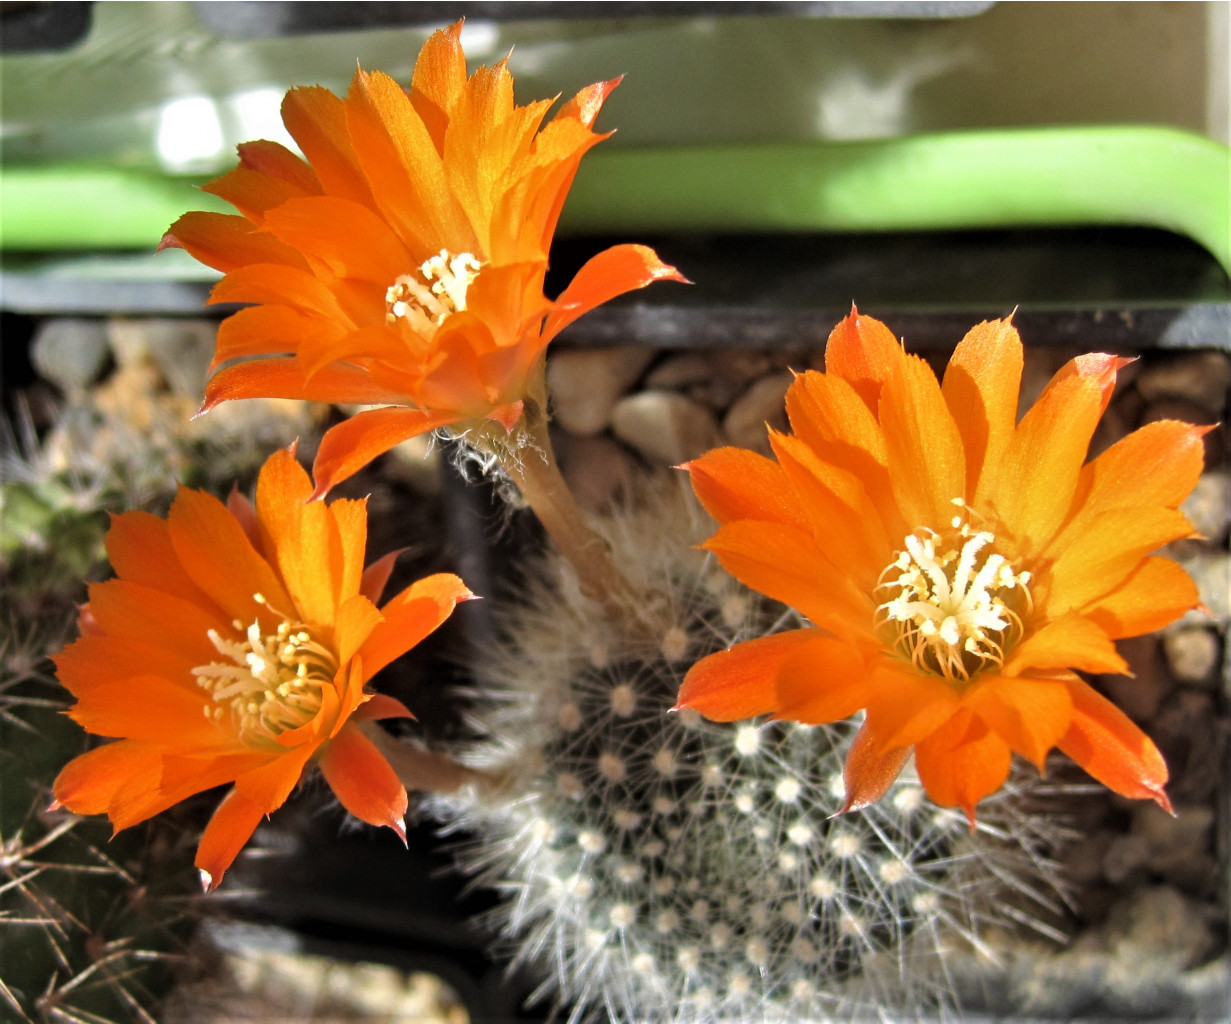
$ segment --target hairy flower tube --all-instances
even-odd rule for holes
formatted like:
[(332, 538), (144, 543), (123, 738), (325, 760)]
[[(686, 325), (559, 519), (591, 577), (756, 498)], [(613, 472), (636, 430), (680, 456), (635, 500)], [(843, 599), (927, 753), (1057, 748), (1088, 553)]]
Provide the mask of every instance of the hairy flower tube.
[(220, 328), (213, 367), (243, 359), (217, 371), (208, 383), (203, 411), (229, 399), (264, 396), (374, 405), (328, 431), (314, 465), (318, 496), (400, 441), (443, 426), (465, 429), (488, 419), (511, 430), (529, 401), (544, 408), (543, 357), (546, 345), (573, 320), (617, 295), (661, 279), (684, 280), (645, 246), (618, 244), (589, 260), (554, 301), (542, 289), (555, 225), (583, 154), (605, 137), (591, 129), (616, 80), (583, 88), (543, 126), (552, 99), (517, 107), (506, 60), (467, 76), (459, 24), (432, 34), (419, 55), (409, 91), (383, 73), (358, 70), (345, 99), (319, 87), (293, 88), (282, 103), (283, 120), (307, 161), (278, 144), (263, 140), (240, 145), (240, 166), (205, 187), (237, 208), (237, 216), (193, 211), (174, 223), (162, 241), (225, 273), (209, 301), (254, 303), (226, 320)]
[(82, 636), (54, 658), (61, 682), (78, 700), (68, 714), (91, 733), (119, 738), (72, 760), (53, 784), (55, 803), (79, 814), (106, 813), (117, 830), (136, 824), (202, 790), (234, 782), (203, 834), (195, 861), (207, 889), (214, 888), (262, 819), (282, 804), (310, 764), (316, 762), (343, 807), (368, 824), (391, 827), (405, 840), (406, 788), (360, 724), (410, 714), (400, 701), (364, 690), (372, 676), (436, 629), (459, 602), (472, 596), (458, 577), (446, 573), (423, 578), (377, 609), (395, 555), (363, 567), (367, 528), (365, 501), (308, 502), (313, 485), (290, 451), (277, 451), (261, 469), (254, 504), (235, 492), (225, 504), (203, 492), (181, 488), (165, 520), (139, 510), (114, 517), (105, 544), (117, 578), (92, 585), (80, 618)]
[(1086, 463), (1087, 448), (1125, 360), (1105, 354), (1079, 355), (1058, 372), (1019, 423), (1017, 413), (1023, 355), (1018, 333), (1008, 320), (980, 323), (957, 346), (941, 383), (923, 360), (906, 352), (884, 325), (853, 310), (828, 338), (825, 371), (798, 374), (785, 400), (792, 433), (770, 432), (774, 460), (731, 447), (712, 451), (686, 466), (699, 498), (721, 526), (704, 546), (741, 582), (799, 610), (813, 626), (736, 645), (697, 662), (681, 685), (678, 704), (727, 722), (763, 714), (806, 723), (832, 722), (865, 711), (864, 721), (846, 764), (846, 811), (881, 797), (913, 749), (920, 781), (937, 804), (961, 807), (973, 821), (977, 802), (1004, 784), (1015, 751), (1041, 767), (1056, 746), (1107, 787), (1130, 798), (1151, 798), (1168, 810), (1166, 765), (1155, 746), (1128, 718), (1075, 673), (1128, 673), (1112, 641), (1157, 630), (1200, 604), (1194, 583), (1176, 563), (1150, 552), (1194, 530), (1177, 508), (1195, 485), (1203, 467), (1203, 428), (1176, 421), (1154, 421)]

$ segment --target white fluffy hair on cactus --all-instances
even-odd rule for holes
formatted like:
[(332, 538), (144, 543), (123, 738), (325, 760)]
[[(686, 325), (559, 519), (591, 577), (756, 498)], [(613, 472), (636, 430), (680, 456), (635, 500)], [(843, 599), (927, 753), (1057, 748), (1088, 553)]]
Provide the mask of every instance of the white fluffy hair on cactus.
[[(981, 937), (991, 925), (1015, 916), (1039, 927), (1058, 899), (1044, 853), (1056, 839), (1056, 824), (1031, 814), (1019, 783), (981, 805), (978, 829), (972, 836), (963, 814), (933, 806), (907, 772), (885, 799), (861, 812), (834, 817), (843, 800), (842, 766), (854, 729), (765, 722), (715, 724), (690, 711), (668, 714), (684, 672), (696, 659), (739, 640), (796, 624), (691, 546), (704, 529), (690, 496), (669, 485), (603, 524), (614, 555), (636, 585), (660, 597), (662, 630), (655, 642), (627, 639), (579, 592), (567, 564), (550, 553), (525, 574), (531, 583), (502, 612), (508, 642), (476, 667), (475, 724), (487, 741), (465, 755), (472, 765), (505, 781), (480, 795), (436, 797), (432, 810), (457, 835), (462, 868), (505, 895), (491, 919), (515, 962), (536, 967), (572, 1023), (601, 1011), (614, 1021), (837, 1021), (863, 1013), (934, 1014), (949, 1003), (946, 955), (954, 947), (986, 953)], [(992, 899), (1008, 886), (1019, 900)]]

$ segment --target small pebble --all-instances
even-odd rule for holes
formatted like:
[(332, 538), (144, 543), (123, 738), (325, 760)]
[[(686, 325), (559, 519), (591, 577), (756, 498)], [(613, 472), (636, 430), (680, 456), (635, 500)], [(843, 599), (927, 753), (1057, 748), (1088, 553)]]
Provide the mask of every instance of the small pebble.
[(727, 440), (734, 446), (753, 450), (767, 456), (771, 453), (766, 426), (785, 431), (788, 427), (785, 409), (785, 395), (793, 380), (789, 372), (763, 377), (756, 381), (732, 404), (723, 420), (722, 427)]
[(107, 322), (108, 339), (120, 365), (127, 368), (147, 360), (155, 366), (173, 394), (200, 399), (213, 353), (218, 326), (216, 321), (207, 319), (161, 318), (126, 319), (116, 317)]
[(611, 348), (577, 349), (557, 351), (547, 363), (547, 380), (552, 402), (552, 414), (557, 425), (577, 436), (592, 436), (598, 434), (610, 424), (613, 408), (628, 387), (634, 383), (654, 356), (653, 348), (638, 346), (623, 346)]
[(1188, 684), (1197, 684), (1214, 681), (1221, 654), (1219, 639), (1214, 631), (1205, 628), (1185, 626), (1171, 630), (1163, 635), (1162, 642), (1164, 652), (1170, 672), (1177, 681)]
[(612, 413), (612, 428), (617, 437), (630, 445), (653, 463), (660, 465), (677, 465), (696, 457), (720, 443), (719, 431), (712, 415), (704, 407), (682, 395), (663, 391), (646, 391), (620, 399)]
[(86, 387), (99, 378), (107, 363), (109, 354), (104, 323), (98, 320), (89, 319), (55, 318), (44, 322), (38, 327), (32, 342), (31, 357), (34, 367), (42, 377), (68, 394)]

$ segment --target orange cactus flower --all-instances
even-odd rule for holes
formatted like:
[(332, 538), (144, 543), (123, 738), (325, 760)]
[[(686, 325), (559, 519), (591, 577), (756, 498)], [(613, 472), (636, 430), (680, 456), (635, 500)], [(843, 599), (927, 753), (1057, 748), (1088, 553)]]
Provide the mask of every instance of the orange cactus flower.
[(206, 493), (181, 488), (166, 520), (138, 510), (114, 517), (105, 543), (117, 578), (92, 585), (81, 618), (82, 636), (55, 658), (60, 680), (78, 700), (68, 714), (91, 733), (121, 738), (73, 759), (60, 773), (53, 786), (56, 805), (81, 814), (107, 813), (117, 831), (135, 824), (200, 791), (234, 782), (203, 834), (195, 861), (207, 890), (215, 887), (261, 819), (279, 807), (313, 761), (347, 811), (369, 824), (392, 827), (405, 841), (406, 789), (358, 723), (411, 715), (399, 701), (363, 690), (370, 677), (437, 628), (459, 602), (472, 596), (458, 577), (444, 573), (419, 580), (380, 608), (376, 606), (396, 556), (387, 556), (363, 570), (367, 510), (363, 501), (307, 503), (313, 485), (290, 451), (278, 451), (266, 462), (259, 476), (255, 505), (234, 492), (226, 505)]
[(1168, 807), (1166, 766), (1155, 746), (1127, 717), (1073, 672), (1127, 673), (1112, 641), (1161, 628), (1200, 603), (1194, 584), (1178, 564), (1149, 552), (1194, 531), (1177, 507), (1193, 488), (1203, 467), (1203, 428), (1175, 421), (1152, 422), (1086, 463), (1088, 445), (1125, 360), (1102, 354), (1083, 355), (1063, 366), (1019, 423), (1017, 413), (1023, 355), (1018, 333), (1008, 320), (980, 323), (959, 344), (940, 383), (922, 358), (907, 354), (884, 325), (853, 310), (829, 337), (825, 372), (799, 373), (786, 396), (792, 434), (770, 433), (775, 460), (733, 447), (713, 450), (687, 466), (697, 495), (721, 527), (705, 545), (744, 584), (798, 609), (813, 626), (742, 643), (697, 662), (682, 684), (678, 702), (720, 722), (762, 715), (818, 725), (866, 712), (846, 765), (846, 811), (866, 805), (884, 794), (913, 748), (920, 780), (936, 803), (963, 808), (973, 823), (976, 803), (1004, 784), (1015, 751), (1041, 767), (1056, 746), (1111, 790)]
[(616, 245), (588, 261), (554, 302), (543, 294), (548, 251), (561, 210), (582, 156), (605, 136), (591, 129), (615, 81), (597, 83), (579, 92), (540, 130), (553, 99), (516, 107), (506, 60), (467, 76), (458, 23), (431, 36), (419, 55), (409, 92), (384, 73), (358, 71), (344, 100), (319, 87), (291, 89), (281, 107), (284, 123), (308, 160), (271, 141), (241, 144), (239, 167), (204, 187), (236, 207), (238, 216), (192, 211), (171, 226), (160, 247), (178, 246), (225, 274), (209, 301), (254, 303), (220, 325), (213, 368), (242, 357), (247, 360), (219, 370), (208, 383), (203, 412), (230, 398), (283, 397), (374, 405), (326, 433), (314, 469), (320, 494), (402, 440), (441, 427), (492, 420), (511, 430), (528, 398), (543, 404), (542, 366), (546, 344), (577, 317), (618, 295), (661, 279), (685, 280), (646, 246)]

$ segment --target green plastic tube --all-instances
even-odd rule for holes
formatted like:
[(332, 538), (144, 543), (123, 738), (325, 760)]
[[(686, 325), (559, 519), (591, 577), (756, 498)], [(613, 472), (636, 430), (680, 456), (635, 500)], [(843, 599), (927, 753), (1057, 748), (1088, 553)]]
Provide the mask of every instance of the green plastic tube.
[[(1094, 225), (1129, 225), (1162, 228), (1188, 237), (1205, 247), (1231, 274), (1231, 150), (1203, 136), (1170, 128), (1113, 126), (976, 131), (846, 143), (790, 143), (599, 151), (586, 158), (565, 208), (562, 230), (572, 232), (739, 231), (884, 231)], [(193, 191), (183, 178), (97, 167), (6, 167), (0, 177), (0, 248), (16, 250), (152, 248), (172, 221), (187, 209), (228, 209), (211, 195)]]

